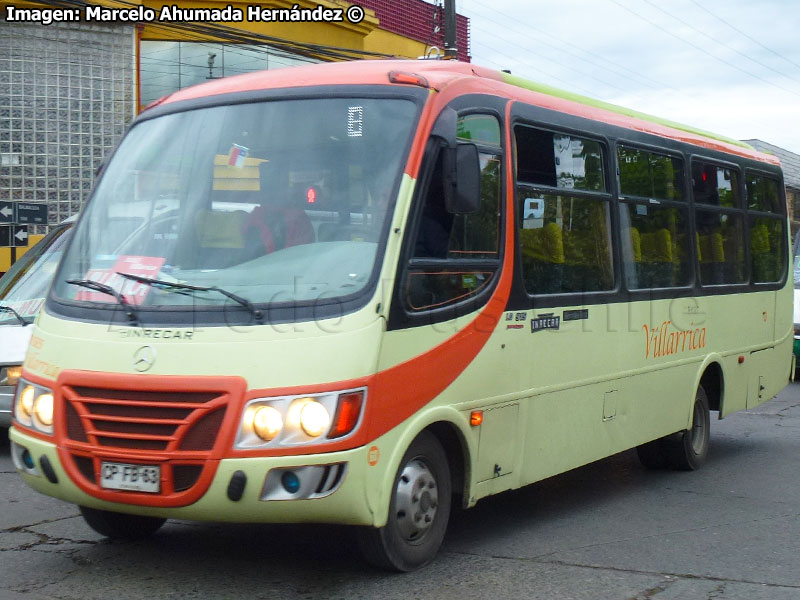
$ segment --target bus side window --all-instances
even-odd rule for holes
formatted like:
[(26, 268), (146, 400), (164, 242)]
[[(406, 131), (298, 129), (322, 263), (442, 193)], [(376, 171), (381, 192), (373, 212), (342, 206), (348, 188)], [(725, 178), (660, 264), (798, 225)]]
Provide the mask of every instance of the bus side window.
[(514, 130), (517, 156), (517, 179), (518, 233), (523, 281), (527, 292), (532, 295), (589, 292), (609, 290), (615, 286), (611, 245), (611, 212), (604, 167), (605, 146), (596, 140), (558, 133), (519, 124)]
[[(621, 198), (620, 203), (621, 247), (626, 285), (631, 290), (688, 286), (692, 282), (693, 268), (691, 248), (692, 240), (689, 227), (689, 207), (683, 192), (684, 163), (680, 157), (638, 148), (620, 146), (617, 150)], [(725, 186), (716, 187), (716, 170), (714, 170), (714, 183), (705, 186), (709, 191), (705, 198), (732, 199), (737, 184), (728, 185), (728, 195), (720, 192)]]
[(747, 205), (749, 214), (748, 225), (749, 229), (751, 273), (753, 283), (765, 283), (781, 281), (787, 268), (786, 259), (786, 249), (785, 204), (780, 196), (778, 182), (774, 179), (750, 172), (746, 172)]
[(501, 228), (501, 159), (500, 148), (491, 144), (500, 142), (500, 127), (496, 118), (489, 115), (469, 115), (459, 119), (459, 138), (471, 140), (477, 144), (480, 152), (481, 184), (481, 201), (479, 211), (471, 214), (450, 214), (444, 205), (442, 154), (438, 148), (433, 150), (437, 155), (429, 157), (433, 164), (425, 181), (426, 188), (419, 197), (421, 201), (413, 244), (412, 258), (406, 273), (404, 297), (407, 310), (415, 312), (446, 305), (472, 297), (491, 283), (500, 264)]

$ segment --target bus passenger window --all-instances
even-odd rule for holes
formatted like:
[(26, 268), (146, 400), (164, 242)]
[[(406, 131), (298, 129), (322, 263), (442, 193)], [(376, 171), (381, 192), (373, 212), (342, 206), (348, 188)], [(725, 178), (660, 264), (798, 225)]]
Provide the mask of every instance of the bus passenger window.
[[(776, 180), (748, 172), (746, 178), (749, 217), (750, 249), (752, 279), (754, 283), (778, 282), (782, 279), (787, 268), (786, 253), (786, 231), (784, 214)], [(752, 213), (762, 213), (757, 215)]]
[(696, 210), (697, 251), (700, 268), (699, 272), (700, 282), (703, 285), (736, 284), (746, 282), (746, 272), (744, 234), (744, 224), (741, 214), (702, 209)]
[(623, 202), (620, 207), (622, 236), (621, 244), (625, 273), (625, 278), (628, 289), (639, 289), (684, 286), (691, 282), (692, 273), (688, 219), (688, 210), (684, 207), (679, 207)]
[(523, 279), (527, 291), (532, 294), (576, 293), (608, 290), (613, 287), (613, 268), (612, 264), (609, 203), (607, 201), (570, 196), (538, 193), (521, 186), (517, 193), (523, 217), (519, 233), (520, 239)]
[(746, 181), (748, 204), (750, 210), (780, 214), (784, 214), (780, 206), (777, 181), (764, 177), (748, 173)]
[(635, 148), (618, 147), (618, 157), (620, 192), (623, 196), (627, 196), (665, 200), (683, 200), (682, 190), (683, 162), (678, 158)]
[(694, 202), (732, 208), (741, 208), (739, 181), (738, 173), (734, 170), (698, 161), (692, 161), (692, 179)]
[(750, 248), (753, 282), (758, 283), (776, 282), (781, 280), (786, 269), (786, 239), (784, 221), (780, 219), (761, 217), (751, 217), (750, 224)]
[(593, 140), (518, 125), (515, 129), (517, 157), (517, 204), (520, 216), (519, 235), (522, 274), (526, 290), (531, 294), (581, 293), (613, 289), (614, 283), (611, 238), (610, 207), (604, 168), (604, 150), (601, 143)]

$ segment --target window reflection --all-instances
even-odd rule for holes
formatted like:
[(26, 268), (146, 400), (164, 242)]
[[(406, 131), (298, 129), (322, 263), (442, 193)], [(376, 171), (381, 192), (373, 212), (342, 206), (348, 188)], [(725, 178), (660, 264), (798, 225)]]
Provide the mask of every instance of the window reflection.
[(183, 88), (217, 78), (261, 70), (282, 68), (318, 61), (265, 46), (220, 44), (193, 42), (157, 41), (142, 41), (140, 52), (140, 103), (145, 106), (161, 97)]

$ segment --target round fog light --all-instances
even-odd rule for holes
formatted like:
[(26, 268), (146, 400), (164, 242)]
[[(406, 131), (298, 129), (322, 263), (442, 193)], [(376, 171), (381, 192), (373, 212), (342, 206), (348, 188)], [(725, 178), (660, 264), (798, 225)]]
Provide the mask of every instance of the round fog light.
[(283, 473), (281, 478), (281, 482), (284, 488), (288, 493), (293, 494), (297, 493), (300, 488), (300, 481), (298, 476), (292, 471), (287, 471)]
[(23, 449), (21, 455), (21, 459), (24, 465), (28, 469), (34, 469), (35, 465), (34, 460), (28, 449)]

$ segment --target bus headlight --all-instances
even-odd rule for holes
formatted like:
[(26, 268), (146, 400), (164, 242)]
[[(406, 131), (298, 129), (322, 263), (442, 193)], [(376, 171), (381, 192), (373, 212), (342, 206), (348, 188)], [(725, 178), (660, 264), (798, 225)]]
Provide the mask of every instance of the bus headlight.
[(54, 400), (52, 390), (36, 384), (20, 379), (16, 389), (14, 408), (14, 418), (21, 424), (45, 433), (53, 433)]
[(35, 396), (35, 388), (29, 384), (24, 386), (19, 396), (18, 404), (17, 417), (23, 423), (30, 425), (32, 415)]
[(364, 410), (366, 394), (366, 387), (353, 390), (338, 391), (315, 394), (251, 399), (245, 407), (235, 445), (239, 449), (300, 445), (342, 438), (350, 434), (357, 428)]
[(312, 437), (318, 437), (327, 431), (330, 425), (331, 420), (330, 415), (325, 407), (321, 403), (311, 400), (304, 404), (300, 410), (299, 421), (301, 427), (306, 434)]
[(38, 421), (42, 425), (46, 428), (52, 427), (53, 421), (53, 395), (49, 393), (45, 393), (38, 396), (35, 401), (33, 411), (34, 416)]
[(283, 428), (283, 418), (280, 412), (272, 406), (261, 406), (256, 408), (253, 414), (253, 431), (262, 439), (268, 442), (275, 438)]

